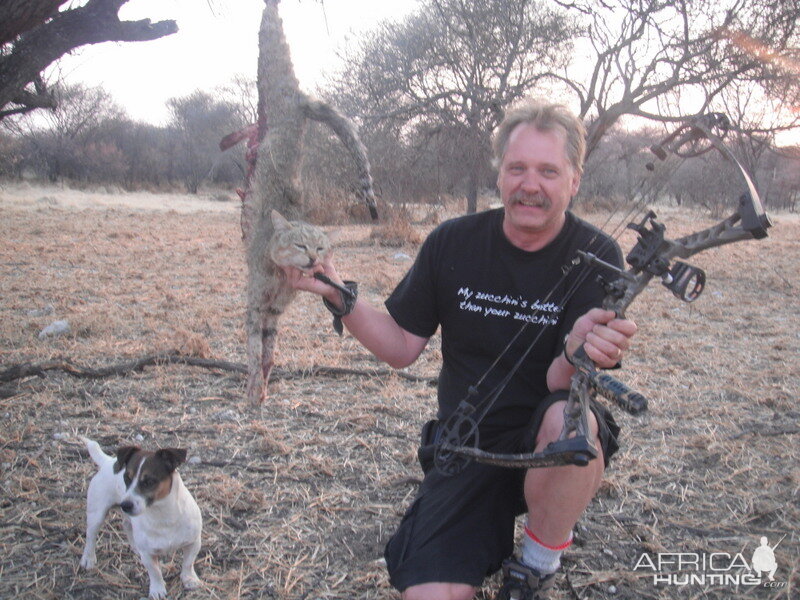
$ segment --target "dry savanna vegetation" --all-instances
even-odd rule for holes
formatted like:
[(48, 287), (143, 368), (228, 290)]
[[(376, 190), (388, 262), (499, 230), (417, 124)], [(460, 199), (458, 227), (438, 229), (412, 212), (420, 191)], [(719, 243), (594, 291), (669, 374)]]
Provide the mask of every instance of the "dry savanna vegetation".
[[(85, 536), (85, 492), (95, 468), (77, 436), (90, 436), (110, 452), (122, 444), (187, 447), (190, 459), (180, 470), (204, 513), (203, 547), (196, 564), (204, 589), (188, 593), (181, 590), (178, 560), (167, 561), (164, 571), (171, 598), (394, 599), (381, 559), (384, 544), (415, 493), (421, 473), (415, 459), (418, 429), (434, 412), (439, 343), (436, 336), (419, 361), (402, 373), (383, 367), (350, 336), (337, 337), (319, 300), (301, 294), (283, 319), (269, 402), (254, 408), (244, 400), (244, 375), (232, 367), (245, 364), (243, 323), (245, 274), (236, 203), (230, 200), (107, 193), (5, 186), (0, 192), (0, 373), (14, 365), (68, 361), (79, 369), (98, 369), (168, 352), (195, 361), (195, 365), (158, 362), (124, 373), (81, 378), (64, 367), (0, 384), (0, 598), (140, 599), (147, 591), (147, 575), (124, 540), (119, 514), (110, 514), (98, 540), (98, 569), (87, 573), (77, 567)], [(799, 435), (800, 351), (800, 223), (795, 215), (778, 214), (768, 240), (735, 244), (701, 254), (691, 261), (708, 271), (707, 291), (694, 305), (683, 304), (658, 284), (645, 291), (628, 312), (641, 328), (619, 378), (650, 397), (650, 411), (638, 418), (615, 411), (623, 427), (622, 448), (577, 530), (553, 595), (554, 599), (797, 599), (800, 582), (800, 452)], [(343, 275), (360, 281), (362, 297), (379, 306), (409, 266), (418, 246), (406, 240), (422, 239), (435, 221), (458, 213), (456, 205), (410, 210), (382, 233), (365, 224), (337, 225), (337, 263)], [(633, 569), (642, 553), (740, 553), (749, 561), (762, 535), (774, 545), (781, 588), (757, 589), (721, 585), (655, 586), (651, 571)], [(670, 234), (677, 237), (712, 222), (705, 215), (658, 208)], [(68, 333), (40, 339), (40, 332), (56, 320), (68, 320)], [(497, 577), (488, 580), (478, 598), (492, 598)], [(586, 218), (601, 224), (606, 215), (590, 212)], [(629, 248), (632, 233), (626, 232), (620, 243)]]

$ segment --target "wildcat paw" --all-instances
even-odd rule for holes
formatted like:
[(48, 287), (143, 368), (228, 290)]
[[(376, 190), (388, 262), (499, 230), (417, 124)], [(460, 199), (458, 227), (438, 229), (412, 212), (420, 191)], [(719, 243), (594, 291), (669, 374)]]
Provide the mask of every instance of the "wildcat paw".
[(259, 386), (255, 386), (247, 391), (247, 395), (249, 403), (253, 405), (259, 405), (264, 402), (268, 398), (268, 394), (266, 386), (263, 387)]

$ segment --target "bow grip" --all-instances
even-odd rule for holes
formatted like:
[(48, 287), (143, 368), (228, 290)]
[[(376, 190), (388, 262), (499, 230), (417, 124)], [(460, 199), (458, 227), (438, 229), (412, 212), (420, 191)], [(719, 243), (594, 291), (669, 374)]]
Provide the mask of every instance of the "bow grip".
[(602, 396), (614, 402), (630, 414), (636, 415), (647, 410), (648, 404), (647, 398), (641, 394), (633, 390), (623, 383), (607, 373), (597, 373), (591, 380), (592, 386)]

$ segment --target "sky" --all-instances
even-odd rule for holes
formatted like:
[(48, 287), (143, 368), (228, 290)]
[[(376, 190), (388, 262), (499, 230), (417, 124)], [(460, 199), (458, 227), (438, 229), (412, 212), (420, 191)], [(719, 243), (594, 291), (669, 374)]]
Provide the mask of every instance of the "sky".
[[(121, 43), (111, 42), (82, 47), (60, 61), (57, 69), (65, 82), (101, 86), (106, 89), (134, 120), (163, 124), (168, 120), (166, 102), (169, 98), (184, 96), (198, 89), (210, 89), (230, 82), (234, 75), (241, 74), (255, 79), (258, 51), (257, 38), (263, 5), (263, 0), (129, 0), (119, 11), (122, 20), (150, 19), (154, 22), (169, 19), (177, 20), (179, 32), (154, 41)], [(324, 0), (324, 5), (318, 0), (283, 0), (279, 8), (298, 79), (303, 90), (313, 93), (324, 74), (338, 67), (336, 52), (361, 32), (372, 28), (381, 20), (400, 17), (414, 10), (415, 0)]]
[[(166, 103), (168, 99), (187, 95), (198, 89), (210, 90), (229, 83), (236, 74), (255, 78), (258, 51), (257, 38), (264, 0), (128, 0), (118, 13), (123, 20), (150, 19), (154, 22), (169, 19), (177, 20), (179, 31), (175, 34), (147, 42), (110, 42), (82, 47), (63, 58), (55, 69), (66, 82), (104, 87), (132, 119), (160, 125), (168, 123), (169, 115)], [(418, 0), (283, 0), (279, 7), (296, 72), (302, 89), (313, 94), (318, 84), (322, 85), (324, 74), (333, 72), (338, 66), (337, 51), (382, 20), (401, 18), (415, 9)], [(782, 143), (798, 143), (800, 132), (783, 136)]]

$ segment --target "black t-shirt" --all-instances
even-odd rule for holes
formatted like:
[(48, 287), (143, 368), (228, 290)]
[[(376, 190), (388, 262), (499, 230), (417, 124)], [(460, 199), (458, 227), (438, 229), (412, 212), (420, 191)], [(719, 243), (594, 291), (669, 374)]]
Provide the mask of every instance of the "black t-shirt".
[(600, 306), (604, 293), (597, 279), (598, 271), (581, 263), (571, 268), (565, 276), (562, 270), (576, 258), (577, 249), (588, 251), (617, 266), (622, 266), (622, 257), (617, 243), (592, 225), (567, 212), (565, 224), (558, 236), (542, 250), (528, 252), (511, 245), (502, 230), (503, 208), (446, 221), (436, 228), (424, 242), (412, 267), (385, 303), (389, 313), (402, 328), (420, 337), (431, 337), (441, 325), (443, 362), (438, 385), (439, 419), (445, 420), (466, 397), (469, 386), (475, 385), (527, 320), (530, 324), (480, 384), (476, 401), (485, 397), (509, 372), (535, 338), (539, 338), (482, 423), (481, 431), (489, 433), (527, 422), (537, 402), (547, 394), (546, 373), (553, 359), (561, 352), (563, 339), (577, 318), (593, 307)]

